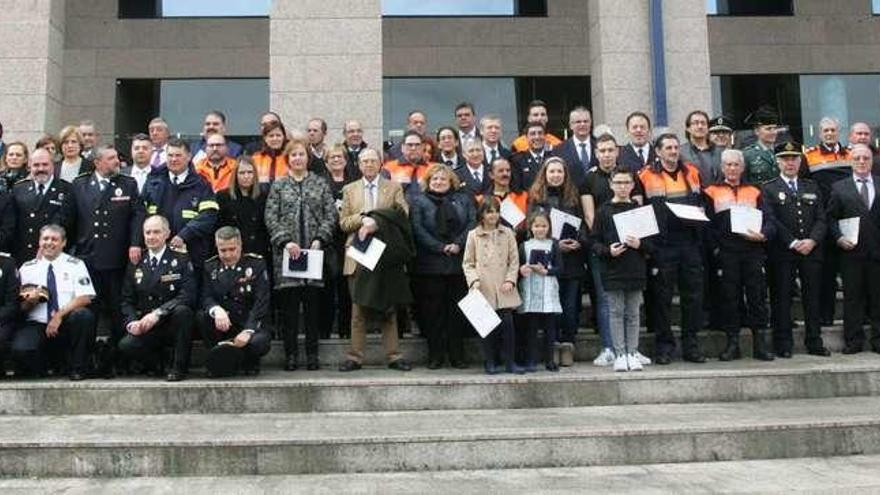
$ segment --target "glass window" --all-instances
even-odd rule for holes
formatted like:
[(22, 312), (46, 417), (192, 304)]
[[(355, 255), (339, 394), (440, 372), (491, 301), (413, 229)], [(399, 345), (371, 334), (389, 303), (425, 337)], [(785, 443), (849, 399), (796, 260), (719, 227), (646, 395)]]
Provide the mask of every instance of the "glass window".
[(707, 14), (712, 15), (741, 16), (789, 16), (794, 15), (793, 4), (793, 0), (707, 0)]
[(872, 0), (872, 13), (875, 14), (880, 14), (880, 0)]
[(801, 110), (801, 97), (798, 76), (794, 74), (763, 74), (759, 75), (718, 75), (718, 82), (722, 112), (733, 119), (737, 128), (736, 145), (740, 148), (750, 144), (755, 138), (750, 126), (744, 123), (748, 116), (762, 105), (770, 106), (778, 112), (783, 130), (780, 134), (779, 140), (789, 136), (802, 143)]
[(563, 138), (567, 124), (567, 112), (576, 105), (590, 106), (590, 85), (588, 77), (574, 76), (570, 77), (508, 77), (416, 78), (386, 78), (383, 82), (383, 115), (385, 137), (397, 141), (405, 130), (406, 116), (412, 110), (419, 109), (427, 114), (429, 127), (432, 131), (443, 125), (454, 125), (453, 111), (456, 104), (467, 100), (475, 105), (478, 118), (488, 114), (498, 114), (503, 120), (504, 142), (509, 143), (519, 134), (519, 130), (525, 122), (525, 109), (531, 100), (542, 99), (548, 105), (549, 131)]
[(268, 17), (272, 0), (119, 0), (119, 18), (185, 17)]
[(546, 16), (546, 0), (483, 0), (479, 1), (467, 0), (424, 0), (416, 3), (410, 0), (382, 0), (382, 12), (384, 16), (420, 17), (427, 16)]
[(841, 140), (846, 142), (847, 129), (852, 123), (862, 121), (873, 125), (877, 123), (877, 117), (880, 113), (880, 74), (833, 74), (829, 75), (800, 75), (800, 103), (802, 111), (802, 125), (804, 129), (804, 139), (807, 144), (819, 142), (818, 121), (826, 116), (837, 118), (841, 124)]

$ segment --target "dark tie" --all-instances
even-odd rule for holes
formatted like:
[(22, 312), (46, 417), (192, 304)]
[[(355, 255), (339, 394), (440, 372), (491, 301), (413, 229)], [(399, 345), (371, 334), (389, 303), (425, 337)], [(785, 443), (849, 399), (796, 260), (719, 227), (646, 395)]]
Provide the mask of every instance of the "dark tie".
[(863, 201), (866, 207), (870, 209), (871, 207), (870, 198), (866, 179), (857, 179), (860, 184), (859, 190), (859, 194)]
[(473, 173), (474, 178), (477, 183), (482, 183), (480, 171), (478, 170)]
[(173, 181), (172, 181), (174, 186), (178, 186), (179, 182), (179, 178), (178, 176), (174, 176)]
[(638, 154), (642, 165), (645, 165), (645, 158), (643, 150), (643, 148), (638, 148)]
[(45, 190), (45, 185), (43, 184), (38, 184), (38, 193), (41, 197), (42, 196)]
[(158, 257), (154, 256), (151, 256), (150, 261), (150, 266), (152, 270), (155, 270), (158, 264)]
[(581, 161), (585, 168), (589, 166), (589, 157), (587, 153), (586, 144), (587, 143), (581, 143), (579, 144), (580, 150), (580, 155)]
[(492, 149), (491, 151), (490, 166), (497, 158), (497, 151), (496, 149)]
[(789, 186), (792, 193), (797, 194), (797, 186), (795, 181), (794, 180), (790, 180), (789, 182)]
[(158, 168), (161, 164), (160, 160), (162, 149), (160, 148), (156, 148), (153, 152), (153, 156), (151, 162), (151, 167), (154, 168)]
[(453, 164), (452, 160), (447, 160), (446, 159), (445, 164), (448, 166), (452, 167), (453, 165)]
[(47, 276), (47, 287), (49, 295), (47, 303), (47, 319), (50, 321), (53, 315), (58, 309), (58, 297), (55, 274), (51, 262), (48, 267)]

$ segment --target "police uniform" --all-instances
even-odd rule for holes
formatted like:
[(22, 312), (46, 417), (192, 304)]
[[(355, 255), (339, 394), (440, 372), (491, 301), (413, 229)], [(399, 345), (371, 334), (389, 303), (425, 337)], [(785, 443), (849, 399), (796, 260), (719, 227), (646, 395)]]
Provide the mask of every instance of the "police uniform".
[(159, 319), (158, 323), (146, 333), (139, 335), (126, 334), (119, 343), (119, 348), (125, 355), (143, 362), (150, 368), (155, 369), (161, 362), (161, 354), (164, 347), (169, 345), (174, 347), (174, 357), (169, 380), (174, 375), (181, 380), (188, 371), (194, 310), (196, 302), (197, 284), (188, 254), (172, 251), (167, 245), (157, 257), (146, 251), (140, 263), (127, 267), (123, 283), (122, 298), (122, 311), (124, 327), (153, 311)]
[(136, 180), (130, 177), (119, 175), (104, 178), (95, 173), (85, 173), (77, 177), (71, 184), (73, 217), (75, 222), (75, 235), (71, 234), (74, 254), (86, 263), (92, 275), (98, 297), (95, 303), (103, 312), (111, 314), (111, 345), (115, 346), (124, 333), (120, 308), (122, 282), (128, 259), (128, 248), (141, 246), (143, 241), (142, 227), (145, 213), (143, 204), (140, 200)]
[[(827, 203), (830, 198), (832, 185), (839, 180), (850, 177), (852, 173), (849, 148), (844, 147), (838, 143), (830, 146), (823, 143), (804, 149), (805, 162), (809, 173), (809, 177), (817, 183), (824, 203), (823, 207), (827, 208)], [(840, 251), (833, 239), (825, 239), (830, 242), (823, 243), (824, 248), (820, 290), (820, 313), (821, 321), (828, 326), (833, 323), (836, 304), (837, 288), (837, 276), (840, 272), (841, 266)], [(826, 234), (830, 236), (830, 229)]]
[[(830, 354), (823, 344), (820, 325), (820, 291), (823, 250), (827, 227), (821, 191), (816, 181), (796, 177), (791, 179), (781, 175), (763, 184), (762, 191), (765, 205), (776, 226), (776, 237), (769, 242), (768, 250), (775, 292), (771, 302), (774, 315), (773, 341), (776, 354), (783, 357), (791, 356), (793, 343), (791, 317), (791, 307), (793, 303), (793, 283), (798, 275), (801, 283), (801, 294), (805, 323), (806, 335), (805, 342), (808, 353), (825, 357)], [(775, 150), (778, 157), (800, 155), (800, 146), (790, 141), (777, 145)], [(817, 244), (809, 254), (803, 255), (790, 248), (795, 241), (812, 239)]]
[(70, 231), (71, 196), (69, 183), (60, 179), (54, 178), (44, 185), (45, 191), (40, 195), (39, 184), (32, 179), (27, 179), (17, 182), (13, 188), (13, 201), (16, 214), (16, 241), (13, 247), (13, 257), (20, 263), (34, 259), (39, 247), (39, 232), (42, 227), (49, 224), (58, 224)]
[(184, 241), (191, 260), (198, 271), (213, 251), (213, 238), (219, 207), (211, 186), (198, 175), (190, 165), (187, 170), (185, 178), (177, 185), (172, 183), (167, 166), (163, 166), (152, 172), (144, 187), (143, 199), (147, 215), (159, 214), (165, 217), (169, 222), (172, 236), (179, 236)]
[[(762, 217), (760, 233), (771, 240), (775, 233), (775, 226), (764, 207), (760, 188), (754, 185), (742, 183), (735, 185), (725, 181), (707, 187), (704, 191), (707, 201), (706, 213), (710, 220), (712, 251), (720, 271), (719, 275), (722, 295), (722, 325), (727, 335), (727, 345), (719, 357), (723, 362), (740, 358), (739, 335), (742, 324), (749, 326), (753, 334), (753, 358), (763, 360), (772, 360), (773, 356), (767, 349), (766, 337), (768, 321), (766, 302), (765, 257), (764, 243), (752, 241), (732, 231), (731, 207), (745, 207), (760, 210)], [(744, 291), (746, 298), (746, 315), (741, 314), (740, 303)]]
[[(270, 287), (265, 260), (257, 254), (244, 254), (234, 266), (225, 266), (217, 255), (211, 258), (205, 264), (202, 287), (202, 310), (197, 313), (197, 325), (207, 348), (211, 354), (221, 341), (231, 341), (242, 331), (252, 332), (250, 340), (242, 349), (242, 368), (247, 371), (258, 369), (259, 359), (270, 350), (271, 332), (265, 325), (270, 305)], [(226, 311), (232, 324), (231, 328), (226, 332), (221, 332), (215, 328), (213, 315), (218, 307)]]
[(19, 311), (19, 275), (15, 261), (8, 253), (0, 252), (0, 298), (0, 344), (0, 373), (2, 373), (2, 363), (6, 356), (14, 333)]
[[(49, 339), (45, 331), (49, 318), (49, 301), (37, 303), (27, 314), (21, 327), (15, 331), (11, 348), (13, 357), (19, 369), (30, 374), (45, 374), (47, 362), (57, 370), (67, 367), (72, 379), (81, 378), (87, 373), (90, 354), (95, 338), (96, 320), (92, 311), (85, 307), (77, 309), (65, 316), (56, 337)], [(71, 300), (81, 296), (95, 297), (95, 292), (88, 269), (82, 260), (62, 252), (58, 257), (51, 261), (43, 257), (29, 260), (20, 267), (21, 285), (30, 284), (46, 287), (51, 295), (54, 281), (58, 309), (64, 308)], [(49, 276), (50, 265), (53, 277)], [(69, 361), (65, 363), (67, 354)]]

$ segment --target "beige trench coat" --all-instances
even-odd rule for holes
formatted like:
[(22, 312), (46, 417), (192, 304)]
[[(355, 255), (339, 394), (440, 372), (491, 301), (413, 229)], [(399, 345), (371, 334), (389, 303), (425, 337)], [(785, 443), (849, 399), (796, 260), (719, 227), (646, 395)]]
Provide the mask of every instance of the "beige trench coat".
[[(476, 281), (480, 281), (480, 291), (494, 309), (517, 308), (521, 303), (521, 299), (516, 287), (518, 277), (519, 261), (518, 250), (514, 232), (507, 227), (499, 225), (495, 230), (485, 231), (481, 225), (468, 233), (463, 261), (463, 268), (468, 286), (471, 287)], [(514, 290), (506, 293), (501, 291), (501, 286), (506, 280), (514, 284)]]

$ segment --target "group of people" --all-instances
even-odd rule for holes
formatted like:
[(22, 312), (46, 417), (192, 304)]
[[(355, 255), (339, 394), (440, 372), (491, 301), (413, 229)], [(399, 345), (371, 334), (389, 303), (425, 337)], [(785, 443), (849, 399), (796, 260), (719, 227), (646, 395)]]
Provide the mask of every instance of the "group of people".
[[(653, 363), (668, 364), (678, 353), (685, 362), (706, 362), (696, 332), (708, 325), (726, 332), (728, 341), (720, 360), (740, 359), (739, 327), (752, 329), (755, 359), (791, 358), (793, 346), (791, 305), (798, 291), (804, 307), (807, 352), (827, 357), (820, 327), (834, 317), (838, 273), (843, 280), (845, 353), (862, 352), (866, 338), (862, 323), (871, 320), (871, 349), (880, 353), (880, 209), (875, 203), (874, 175), (879, 163), (868, 124), (852, 124), (848, 146), (839, 142), (839, 123), (831, 117), (820, 121), (822, 141), (810, 149), (778, 136), (778, 116), (763, 108), (749, 118), (757, 141), (741, 150), (733, 148), (731, 120), (697, 110), (687, 115), (685, 139), (665, 131), (654, 137), (649, 115), (634, 111), (624, 122), (630, 142), (620, 142), (605, 125), (594, 129), (590, 110), (580, 106), (569, 111), (569, 138), (549, 134), (546, 104), (531, 101), (522, 135), (504, 147), (501, 118), (490, 114), (477, 120), (474, 105), (465, 102), (454, 107), (454, 123), (429, 135), (426, 113), (411, 111), (402, 140), (376, 149), (365, 144), (360, 122), (345, 121), (340, 144), (326, 144), (327, 124), (321, 118), (308, 121), (305, 131), (288, 131), (277, 114), (268, 111), (259, 118), (260, 140), (242, 146), (226, 138), (226, 116), (216, 109), (205, 115), (201, 137), (192, 143), (173, 137), (165, 120), (153, 118), (146, 133), (133, 136), (129, 157), (100, 142), (94, 123), (86, 121), (41, 140), (33, 150), (21, 142), (0, 144), (0, 248), (12, 254), (0, 256), (0, 353), (13, 359), (16, 375), (66, 374), (73, 380), (137, 370), (176, 381), (187, 378), (194, 332), (205, 342), (207, 372), (213, 376), (256, 373), (276, 334), (284, 341), (284, 370), (320, 369), (319, 340), (335, 332), (351, 341), (339, 370), (361, 369), (368, 330), (379, 329), (389, 368), (408, 372), (413, 365), (399, 352), (398, 337), (413, 319), (428, 345), (428, 369), (468, 367), (464, 342), (476, 335), (457, 302), (478, 290), (501, 322), (482, 342), (485, 373), (551, 371), (573, 364), (585, 293), (589, 294), (602, 350), (592, 363), (619, 371), (639, 370), (653, 361), (639, 352), (640, 307), (644, 301), (648, 330), (655, 335)], [(618, 235), (618, 214), (650, 205), (660, 233), (642, 238)], [(735, 234), (730, 213), (739, 206), (761, 211), (760, 229)], [(681, 301), (681, 349), (672, 334), (671, 307), (676, 287)], [(675, 205), (701, 207), (708, 221), (680, 215)], [(380, 245), (384, 249), (373, 267), (354, 259)], [(310, 258), (321, 264), (319, 278), (295, 275), (310, 265)], [(108, 323), (109, 340), (96, 346), (98, 320)], [(304, 363), (298, 347), (304, 329)]]

